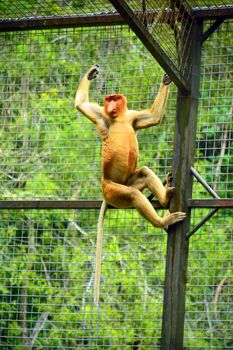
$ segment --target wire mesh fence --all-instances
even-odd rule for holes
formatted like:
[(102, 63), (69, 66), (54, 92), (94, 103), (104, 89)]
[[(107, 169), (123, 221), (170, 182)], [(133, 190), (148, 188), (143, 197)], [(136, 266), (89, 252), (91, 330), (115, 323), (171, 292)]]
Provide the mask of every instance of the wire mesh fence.
[[(93, 348), (131, 348), (140, 344), (144, 347), (160, 346), (160, 338), (166, 234), (159, 232), (154, 242), (154, 230), (133, 211), (110, 211), (105, 222), (105, 236), (101, 290), (101, 300), (102, 306), (100, 310), (93, 306), (94, 255), (97, 218), (98, 212), (94, 210), (67, 211), (10, 210), (1, 212), (1, 259), (4, 266), (1, 275), (1, 348), (6, 349), (33, 349), (41, 347), (50, 349)], [(92, 98), (101, 104), (105, 93), (122, 92), (127, 96), (130, 109), (144, 108), (152, 103), (163, 73), (135, 36), (125, 27), (92, 29), (71, 29), (7, 33), (2, 35), (2, 45), (1, 118), (1, 151), (2, 159), (1, 182), (1, 199), (101, 199), (100, 180), (101, 174), (100, 143), (93, 126), (74, 109), (74, 97), (79, 79), (93, 63), (98, 62), (101, 67), (101, 74), (93, 84), (91, 91)], [(139, 136), (141, 152), (141, 165), (150, 165), (162, 178), (171, 170), (176, 91), (173, 86), (163, 125), (143, 132)]]
[[(25, 1), (23, 0), (19, 1), (2, 0), (0, 4), (0, 19), (26, 19), (39, 18), (51, 16), (55, 17), (60, 16), (88, 15), (110, 13), (116, 12), (115, 9), (108, 0), (75, 0), (71, 1), (67, 0), (46, 0), (42, 2), (40, 1)], [(144, 11), (144, 15), (148, 16), (150, 14), (145, 12), (145, 10), (150, 12), (156, 10), (175, 7), (181, 10), (181, 5), (185, 9), (191, 11), (196, 8), (207, 8), (232, 6), (232, 2), (229, 0), (225, 1), (221, 0), (207, 0), (171, 1), (162, 2), (159, 0), (142, 0), (138, 1), (132, 0), (126, 1), (131, 7), (137, 11)]]
[[(232, 297), (233, 293), (232, 266), (232, 209), (219, 210), (191, 239), (190, 246), (186, 302), (185, 345), (188, 349), (231, 349), (233, 344), (232, 335)], [(232, 155), (233, 142), (232, 137), (232, 118), (233, 114), (232, 107), (232, 80), (233, 68), (232, 51), (233, 43), (232, 39), (233, 21), (227, 19), (203, 46), (202, 55), (201, 90), (200, 94), (198, 120), (195, 167), (202, 176), (221, 198), (232, 198), (232, 174), (233, 170)], [(200, 183), (194, 182), (193, 198), (207, 198), (211, 197)], [(194, 209), (192, 213), (192, 225), (195, 226), (205, 215), (209, 213), (211, 209)], [(206, 22), (205, 29), (210, 26), (212, 22)]]
[(151, 0), (139, 1), (129, 0), (131, 1), (126, 1), (127, 5), (137, 17), (143, 25), (145, 29), (153, 38), (174, 65), (184, 77), (189, 78), (190, 70), (190, 64), (188, 60), (191, 44), (190, 35), (193, 24), (193, 19), (189, 14), (191, 8), (187, 3), (183, 4), (183, 2), (177, 1), (167, 1)]
[(34, 1), (26, 2), (28, 1), (15, 1), (3, 0), (0, 4), (0, 18), (9, 19), (37, 18), (51, 16), (55, 17), (59, 16), (63, 16), (84, 15), (102, 13), (115, 12), (113, 7), (108, 0), (78, 0), (72, 1), (66, 0), (62, 1), (58, 0), (46, 0), (42, 2)]
[[(198, 171), (218, 194), (222, 198), (232, 198), (233, 184), (232, 171), (233, 173), (232, 155), (233, 139), (232, 141), (233, 113), (233, 92), (232, 87), (233, 65), (232, 53), (233, 45), (232, 37), (233, 29), (233, 24), (231, 19), (223, 23), (219, 29), (211, 37), (211, 39), (204, 43), (202, 53), (201, 91), (200, 95), (197, 137), (196, 162), (195, 166)], [(201, 196), (201, 193), (196, 194), (194, 189), (194, 196)], [(211, 24), (207, 21), (206, 28)], [(207, 194), (203, 193), (204, 197)]]
[[(220, 211), (193, 236), (190, 242), (188, 277), (186, 300), (185, 344), (187, 349), (231, 349), (233, 344), (232, 335), (232, 297), (233, 293), (232, 264), (233, 259), (232, 242), (232, 210), (225, 209)], [(198, 222), (209, 210), (205, 209), (201, 210), (192, 210), (192, 216), (193, 224)]]
[[(101, 168), (100, 152), (101, 144), (92, 124), (74, 109), (74, 97), (80, 79), (94, 62), (101, 65), (101, 73), (91, 87), (91, 99), (103, 105), (103, 96), (108, 93), (121, 92), (127, 96), (129, 108), (137, 109), (146, 107), (152, 103), (163, 75), (163, 71), (153, 61), (142, 45), (128, 29), (108, 27), (95, 29), (69, 29), (32, 32), (22, 32), (2, 34), (1, 91), (1, 145), (2, 167), (0, 176), (2, 199), (26, 198), (31, 199), (45, 198), (94, 199), (101, 198), (100, 188)], [(173, 101), (176, 94), (174, 87), (162, 126), (141, 133), (140, 144), (142, 150), (140, 162), (156, 168), (156, 172), (164, 177), (171, 163), (174, 117), (175, 113)], [(162, 149), (158, 149), (154, 142), (155, 138), (164, 141)], [(153, 84), (148, 85), (149, 76)]]
[[(152, 227), (133, 210), (109, 210), (105, 219), (102, 275), (101, 284), (101, 308), (93, 306), (94, 259), (96, 240), (96, 229), (99, 211), (95, 210), (19, 210), (0, 210), (0, 259), (2, 267), (0, 274), (0, 346), (2, 350), (68, 349), (159, 349), (161, 344), (161, 332), (166, 244), (166, 233)], [(100, 179), (101, 175), (101, 145), (94, 128), (85, 118), (74, 110), (74, 96), (80, 78), (93, 63), (100, 63), (101, 73), (91, 87), (91, 99), (101, 104), (106, 93), (119, 92), (127, 96), (129, 107), (133, 109), (142, 109), (151, 104), (163, 74), (161, 69), (132, 32), (125, 26), (85, 28), (0, 33), (1, 57), (0, 108), (1, 168), (0, 172), (1, 200), (32, 199), (101, 199)], [(185, 345), (187, 349), (230, 349), (232, 345), (232, 212), (227, 209), (220, 211), (191, 238), (186, 306)], [(203, 46), (201, 88), (195, 167), (221, 197), (232, 197), (232, 24), (232, 20), (226, 20)], [(172, 161), (176, 98), (176, 88), (172, 86), (165, 117), (160, 126), (139, 132), (140, 164), (149, 166), (163, 179), (166, 173), (172, 170)], [(192, 227), (207, 213), (207, 209), (196, 209), (192, 211)], [(194, 183), (194, 198), (207, 198), (200, 184)], [(212, 23), (207, 21), (206, 28)]]
[(188, 2), (192, 8), (198, 8), (196, 7), (202, 8), (221, 7), (228, 6), (232, 6), (232, 2), (229, 0), (225, 1), (219, 0), (190, 0)]
[[(92, 210), (70, 211), (29, 211), (12, 210), (2, 212), (1, 223), (1, 255), (2, 259), (1, 280), (1, 349), (78, 349), (108, 348), (115, 349), (129, 349), (140, 344), (142, 348), (159, 348), (163, 292), (164, 260), (166, 245), (166, 237), (164, 232), (157, 233), (155, 238), (153, 227), (149, 227), (134, 211), (128, 212), (126, 217), (124, 212), (111, 209), (106, 220), (101, 291), (101, 309), (93, 305), (94, 258), (97, 212)], [(117, 227), (113, 222), (118, 222)]]

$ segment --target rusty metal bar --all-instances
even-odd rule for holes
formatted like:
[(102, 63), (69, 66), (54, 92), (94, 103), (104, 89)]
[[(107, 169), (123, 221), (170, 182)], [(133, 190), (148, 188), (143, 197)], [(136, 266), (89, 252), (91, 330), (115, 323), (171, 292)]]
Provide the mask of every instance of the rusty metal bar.
[(0, 20), (0, 32), (14, 31), (23, 30), (37, 30), (42, 29), (61, 28), (78, 27), (101, 26), (105, 26), (120, 25), (125, 24), (121, 16), (117, 13), (109, 13), (109, 14), (85, 16), (80, 15), (76, 15), (63, 17), (52, 17), (34, 18), (14, 20)]

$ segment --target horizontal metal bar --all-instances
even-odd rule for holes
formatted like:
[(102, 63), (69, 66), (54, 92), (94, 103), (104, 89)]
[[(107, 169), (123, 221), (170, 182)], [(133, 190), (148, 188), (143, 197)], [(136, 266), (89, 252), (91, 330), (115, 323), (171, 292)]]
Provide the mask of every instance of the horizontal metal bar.
[[(50, 29), (55, 28), (78, 27), (104, 26), (121, 25), (125, 25), (127, 24), (124, 19), (119, 13), (115, 12), (116, 13), (112, 13), (93, 15), (81, 15), (59, 16), (51, 17), (53, 16), (45, 16), (41, 18), (33, 17), (35, 18), (8, 19), (0, 20), (0, 31), (4, 32), (5, 31), (31, 30)], [(166, 23), (171, 21), (172, 12), (169, 8), (164, 11), (164, 16), (160, 17), (161, 22), (165, 21)], [(153, 23), (156, 19), (157, 14), (158, 16), (158, 10), (148, 12), (148, 19), (149, 23)], [(139, 19), (143, 18), (143, 11), (139, 11), (135, 13)], [(176, 17), (177, 21), (182, 20), (182, 15), (179, 16), (179, 12), (177, 10), (177, 15)]]
[(191, 208), (233, 208), (233, 199), (189, 199), (188, 202), (188, 207)]
[(214, 7), (204, 8), (193, 9), (192, 15), (196, 18), (199, 18), (204, 20), (215, 19), (222, 17), (229, 18), (233, 18), (233, 6), (221, 6), (217, 7), (218, 6)]
[[(100, 209), (102, 202), (101, 200), (0, 200), (0, 209)], [(190, 209), (201, 208), (233, 208), (233, 199), (188, 199), (188, 206)], [(157, 200), (153, 200), (151, 203), (155, 209), (164, 209)], [(108, 208), (112, 208), (110, 205)]]
[[(0, 20), (0, 32), (14, 31), (23, 30), (34, 30), (55, 28), (76, 27), (101, 26), (122, 25), (126, 23), (119, 13), (106, 13), (108, 14), (88, 15), (74, 15), (59, 17), (60, 16), (53, 17), (49, 16), (41, 18), (30, 18), (10, 19), (6, 19)], [(192, 13), (193, 17), (209, 20), (207, 19), (228, 18), (233, 18), (233, 6), (227, 6), (225, 7), (212, 8), (204, 9), (194, 9)], [(149, 20), (154, 21), (157, 15), (157, 11), (154, 11), (154, 17), (150, 11)], [(167, 16), (171, 10), (167, 8), (165, 17), (167, 21), (168, 20)], [(140, 12), (136, 15), (140, 18)], [(179, 15), (177, 18), (179, 19)]]
[(91, 15), (87, 16), (77, 15), (62, 17), (53, 17), (33, 18), (13, 20), (6, 20), (0, 21), (0, 32), (12, 31), (25, 30), (34, 30), (56, 28), (81, 27), (98, 26), (105, 26), (120, 25), (125, 24), (124, 19), (117, 13), (110, 14), (96, 15)]
[(4, 200), (0, 201), (0, 209), (99, 209), (101, 206), (102, 201), (100, 200), (92, 200), (94, 201), (88, 200)]
[[(102, 202), (101, 200), (0, 200), (0, 209), (100, 209)], [(153, 207), (157, 209), (162, 207), (159, 202), (154, 200), (155, 201), (151, 201)], [(109, 209), (114, 209), (112, 206), (108, 206)]]
[[(96, 14), (90, 15), (80, 15), (58, 16), (53, 16), (33, 17), (29, 18), (9, 19), (0, 19), (0, 31), (28, 30), (45, 29), (60, 27), (77, 27), (100, 26), (122, 25), (126, 24), (125, 20), (119, 13), (115, 12), (115, 13)], [(164, 21), (168, 22), (172, 19), (169, 17), (173, 15), (171, 9), (165, 9), (164, 16), (160, 16), (160, 22)], [(148, 19), (149, 23), (153, 23), (158, 15), (158, 11), (155, 10), (148, 13)], [(143, 18), (143, 11), (139, 11), (135, 13), (139, 19)], [(182, 15), (179, 16), (179, 12), (177, 10), (177, 15), (176, 17), (177, 21), (182, 20)]]

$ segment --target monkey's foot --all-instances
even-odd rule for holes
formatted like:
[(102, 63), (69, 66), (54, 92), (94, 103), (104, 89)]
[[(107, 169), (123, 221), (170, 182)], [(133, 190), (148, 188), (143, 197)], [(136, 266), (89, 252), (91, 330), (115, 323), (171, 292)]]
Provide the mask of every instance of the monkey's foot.
[(171, 187), (171, 183), (173, 178), (173, 174), (170, 172), (166, 175), (166, 178), (165, 182), (166, 180), (166, 185), (167, 187)]
[(162, 81), (164, 85), (169, 85), (172, 81), (168, 74), (165, 74)]
[(186, 213), (182, 212), (177, 212), (173, 213), (169, 213), (165, 215), (162, 219), (163, 225), (162, 227), (164, 227), (172, 225), (176, 223), (177, 222), (183, 221), (186, 217)]
[(176, 189), (174, 188), (176, 187), (172, 187), (171, 184), (173, 177), (172, 173), (171, 172), (167, 174), (166, 178), (166, 182), (165, 186), (166, 190), (166, 195), (167, 199), (165, 207), (167, 206), (173, 194), (175, 194)]
[(89, 71), (87, 75), (88, 80), (92, 80), (92, 79), (96, 78), (96, 77), (99, 73), (99, 66), (100, 65), (96, 64), (92, 66)]
[(169, 201), (171, 197), (176, 191), (175, 187), (167, 187), (166, 190)]

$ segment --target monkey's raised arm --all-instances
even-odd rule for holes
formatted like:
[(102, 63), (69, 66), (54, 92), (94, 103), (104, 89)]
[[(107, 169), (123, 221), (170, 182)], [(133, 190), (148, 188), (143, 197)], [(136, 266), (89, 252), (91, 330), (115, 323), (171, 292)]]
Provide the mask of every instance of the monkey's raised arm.
[(103, 120), (104, 116), (104, 109), (96, 103), (93, 103), (89, 102), (89, 89), (90, 83), (92, 79), (96, 78), (99, 72), (99, 66), (95, 64), (88, 71), (84, 76), (81, 81), (77, 90), (75, 100), (75, 107), (95, 124), (101, 124), (101, 120)]
[(151, 108), (149, 109), (134, 112), (133, 121), (134, 128), (137, 130), (139, 129), (146, 128), (156, 125), (160, 123), (163, 117), (166, 104), (169, 93), (169, 91), (171, 80), (167, 74), (165, 74), (160, 85), (158, 93), (155, 99)]

